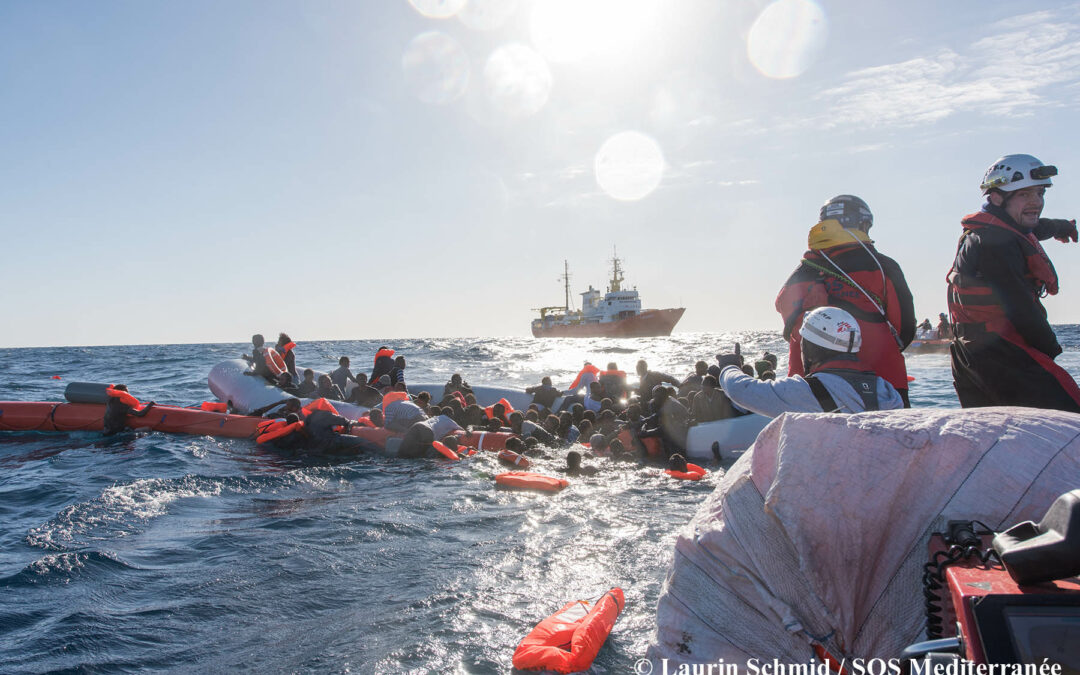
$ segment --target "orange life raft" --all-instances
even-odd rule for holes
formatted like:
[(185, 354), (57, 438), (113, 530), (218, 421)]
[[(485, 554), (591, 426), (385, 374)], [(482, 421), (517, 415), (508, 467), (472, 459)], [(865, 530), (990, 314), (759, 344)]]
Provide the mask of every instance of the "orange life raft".
[(623, 591), (617, 587), (596, 598), (571, 602), (562, 607), (559, 611), (540, 622), (519, 644), (513, 656), (512, 663), (514, 668), (522, 670), (550, 670), (562, 673), (569, 673), (583, 671), (589, 668), (611, 631), (625, 604)]
[(499, 474), (495, 476), (496, 483), (502, 486), (510, 488), (556, 492), (568, 486), (569, 482), (564, 479), (528, 472), (513, 471)]

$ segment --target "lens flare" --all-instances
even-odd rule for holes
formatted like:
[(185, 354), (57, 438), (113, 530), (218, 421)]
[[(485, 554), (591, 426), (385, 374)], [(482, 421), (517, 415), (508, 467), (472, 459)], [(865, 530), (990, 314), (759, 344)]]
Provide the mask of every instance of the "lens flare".
[(489, 98), (494, 106), (501, 111), (513, 117), (522, 117), (534, 114), (544, 106), (548, 99), (552, 84), (552, 75), (546, 62), (533, 48), (520, 44), (510, 44), (499, 48), (489, 57), (484, 70), (485, 87)]
[(431, 104), (445, 104), (460, 98), (467, 89), (470, 75), (470, 62), (465, 50), (455, 39), (441, 32), (432, 31), (420, 34), (409, 43), (402, 57), (402, 68), (410, 91), (423, 102)]
[(468, 28), (479, 31), (490, 31), (500, 28), (516, 12), (518, 4), (517, 0), (469, 0), (457, 15), (458, 19)]
[(665, 162), (659, 144), (649, 136), (636, 131), (625, 131), (612, 136), (602, 145), (595, 158), (595, 172), (597, 181), (602, 190), (612, 198), (625, 201), (632, 201), (642, 199), (656, 189), (663, 176)]
[(748, 57), (758, 71), (767, 77), (782, 79), (797, 77), (806, 71), (817, 57), (826, 43), (828, 31), (825, 13), (814, 0), (777, 0), (766, 7), (760, 14), (751, 28), (747, 41)]
[(449, 18), (459, 13), (466, 4), (467, 0), (409, 0), (410, 5), (418, 12), (422, 15), (428, 18), (443, 19)]

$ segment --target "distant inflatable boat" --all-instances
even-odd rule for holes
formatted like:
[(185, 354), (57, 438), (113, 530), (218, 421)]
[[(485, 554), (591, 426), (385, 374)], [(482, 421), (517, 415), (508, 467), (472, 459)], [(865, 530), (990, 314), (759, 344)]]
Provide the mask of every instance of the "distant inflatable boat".
[(906, 349), (904, 353), (911, 354), (942, 354), (949, 353), (952, 339), (935, 339), (917, 339), (912, 341)]

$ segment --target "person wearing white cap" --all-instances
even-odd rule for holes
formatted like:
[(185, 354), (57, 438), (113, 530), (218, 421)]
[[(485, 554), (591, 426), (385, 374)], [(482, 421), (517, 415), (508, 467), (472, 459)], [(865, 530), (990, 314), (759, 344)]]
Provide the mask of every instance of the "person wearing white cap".
[(820, 307), (806, 314), (799, 331), (801, 339), (801, 356), (807, 373), (805, 377), (797, 375), (773, 380), (760, 380), (746, 375), (741, 369), (741, 356), (736, 353), (717, 356), (721, 364), (720, 385), (733, 403), (747, 410), (771, 417), (787, 412), (834, 412), (853, 413), (874, 410), (902, 409), (905, 405), (902, 397), (891, 384), (860, 364), (857, 356), (862, 344), (859, 324), (851, 314), (836, 307)]

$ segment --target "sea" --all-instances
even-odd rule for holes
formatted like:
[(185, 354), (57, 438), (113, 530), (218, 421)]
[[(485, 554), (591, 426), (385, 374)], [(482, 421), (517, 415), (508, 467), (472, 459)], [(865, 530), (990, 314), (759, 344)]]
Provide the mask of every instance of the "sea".
[[(721, 478), (726, 465), (714, 465), (701, 483), (674, 481), (657, 468), (586, 458), (601, 471), (554, 495), (497, 490), (492, 477), (504, 469), (489, 452), (457, 463), (364, 456), (337, 459), (283, 457), (248, 440), (133, 432), (106, 439), (94, 432), (0, 432), (0, 673), (249, 672), (388, 673), (508, 673), (514, 648), (535, 624), (570, 601), (596, 596), (617, 585), (625, 592), (626, 606), (593, 667), (595, 673), (629, 672), (655, 634), (655, 610), (677, 535)], [(771, 350), (786, 364), (786, 346), (776, 332), (680, 333), (667, 338), (617, 339), (452, 338), (298, 342), (297, 366), (328, 370), (345, 354), (360, 371), (384, 343), (406, 357), (408, 382), (444, 382), (456, 371), (472, 384), (524, 388), (550, 374), (557, 386), (567, 387), (585, 359), (602, 366), (613, 361), (630, 374), (641, 357), (654, 369), (682, 377), (738, 342), (749, 358)], [(212, 399), (205, 379), (213, 364), (241, 356), (250, 343), (0, 349), (0, 399), (23, 401), (61, 401), (65, 385), (74, 381), (125, 383), (139, 400), (187, 406)], [(956, 407), (947, 354), (908, 356), (913, 406)], [(1066, 352), (1057, 359), (1074, 377), (1080, 376), (1080, 325), (1055, 327)], [(560, 452), (535, 467), (549, 474), (564, 461)]]

